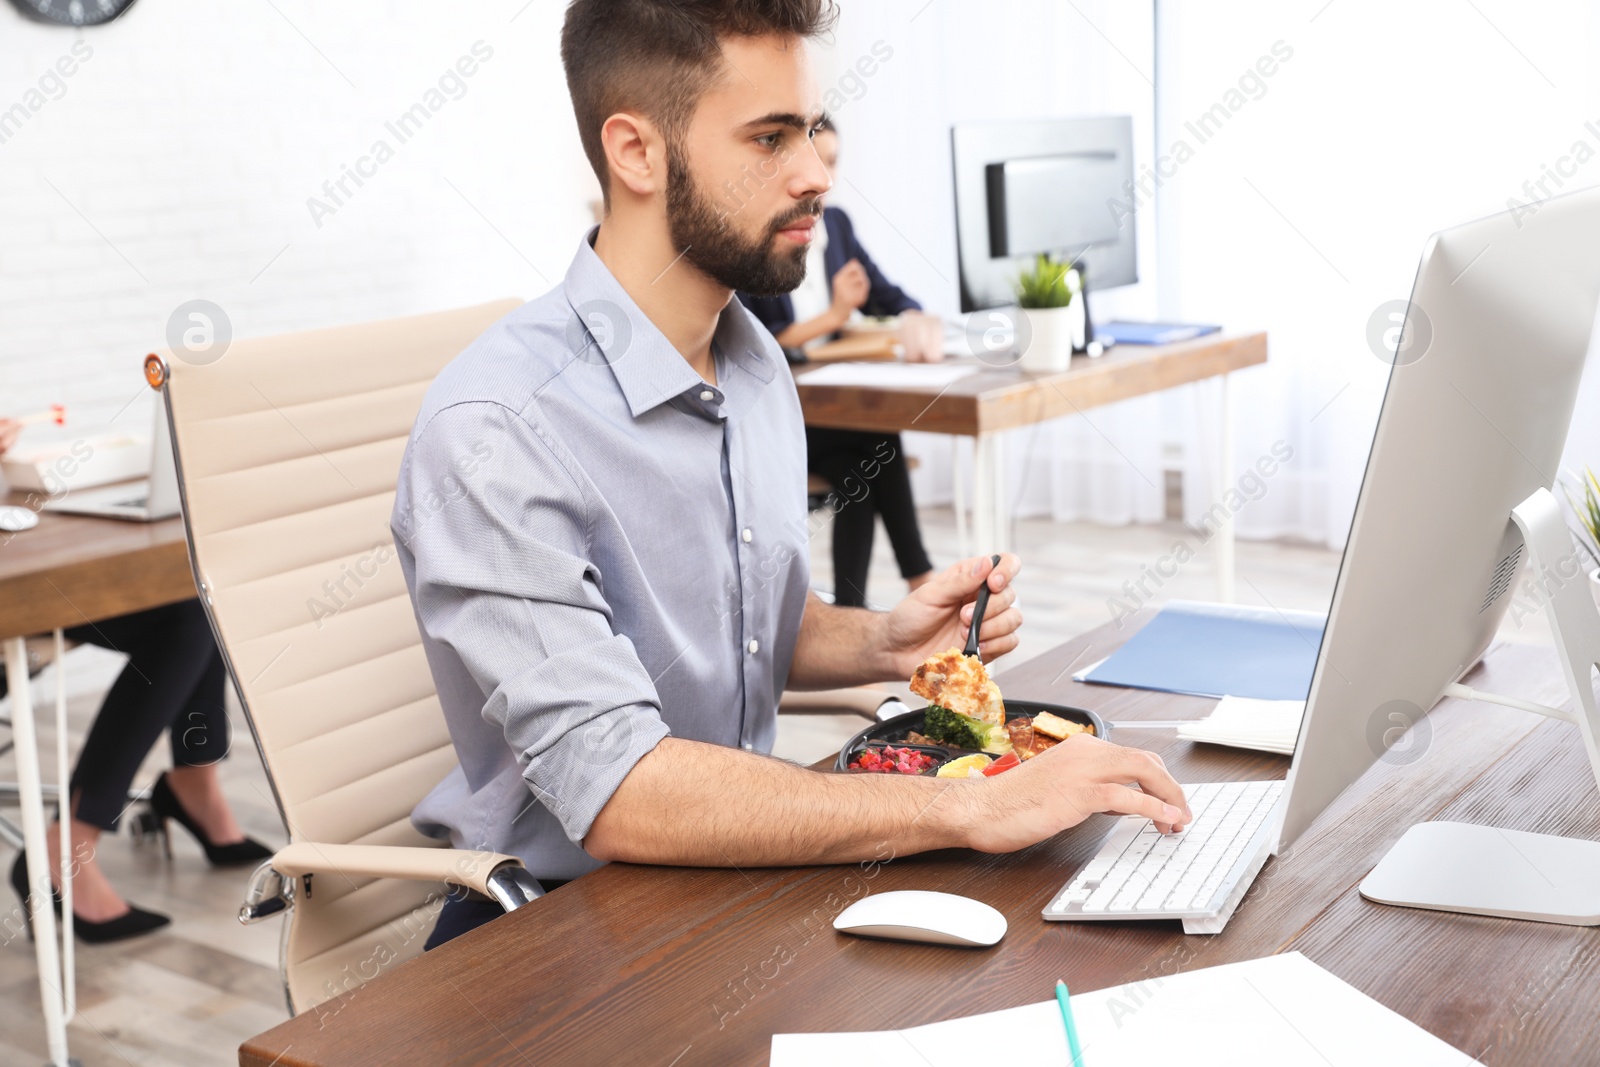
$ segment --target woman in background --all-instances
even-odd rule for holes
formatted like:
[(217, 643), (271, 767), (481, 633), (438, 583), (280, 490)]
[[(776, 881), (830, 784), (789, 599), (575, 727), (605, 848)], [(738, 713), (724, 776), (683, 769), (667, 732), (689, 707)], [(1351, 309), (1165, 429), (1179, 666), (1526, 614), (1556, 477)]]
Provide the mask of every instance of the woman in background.
[[(836, 604), (863, 607), (877, 519), (882, 518), (903, 577), (912, 590), (931, 579), (933, 567), (922, 542), (903, 447), (899, 435), (806, 426), (809, 471), (827, 479), (839, 504), (834, 520), (832, 550)], [(841, 208), (828, 206), (808, 250), (806, 279), (792, 293), (773, 297), (737, 295), (785, 348), (804, 348), (835, 335), (857, 311), (874, 316), (900, 315), (907, 360), (938, 358), (943, 329), (937, 317), (922, 314), (921, 305), (885, 277), (856, 238), (850, 218)], [(840, 139), (831, 121), (817, 130), (812, 145), (832, 176), (837, 165)]]
[[(223, 796), (216, 764), (229, 750), (229, 725), (225, 708), (226, 671), (200, 601), (192, 599), (66, 630), (67, 638), (125, 653), (130, 659), (106, 696), (86, 738), (70, 783), (74, 931), (90, 944), (117, 941), (166, 926), (169, 918), (125, 903), (98, 866), (96, 851), (101, 834), (115, 829), (129, 806), (127, 796), (138, 768), (165, 729), (170, 735), (173, 767), (157, 780), (150, 798), (165, 838), (168, 819), (177, 821), (196, 837), (213, 866), (253, 865), (270, 857), (272, 851), (245, 836)], [(11, 883), (25, 905), (29, 899), (25, 856), (19, 854), (11, 872)], [(52, 886), (59, 892), (59, 824), (48, 831)], [(0, 419), (0, 455), (14, 443), (21, 427), (15, 420)], [(0, 697), (6, 693), (6, 678), (0, 669)], [(52, 901), (59, 913), (60, 896)]]

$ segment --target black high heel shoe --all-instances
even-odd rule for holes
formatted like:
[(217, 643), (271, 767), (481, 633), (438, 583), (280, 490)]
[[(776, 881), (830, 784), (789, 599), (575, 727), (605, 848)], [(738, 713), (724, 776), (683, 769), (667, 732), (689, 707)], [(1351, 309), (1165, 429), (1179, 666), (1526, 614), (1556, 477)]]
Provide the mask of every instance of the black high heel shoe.
[[(123, 940), (151, 932), (169, 924), (170, 920), (167, 916), (143, 910), (130, 904), (126, 914), (101, 922), (91, 922), (74, 914), (73, 924), (75, 935), (87, 944), (104, 944)], [(24, 913), (27, 919), (29, 941), (34, 939), (25, 854), (19, 854), (11, 870), (10, 880), (23, 905)], [(58, 892), (52, 891), (52, 904), (57, 917), (62, 916), (62, 899)]]
[(215, 867), (237, 867), (260, 863), (272, 857), (273, 851), (260, 843), (248, 838), (240, 842), (217, 844), (211, 841), (202, 827), (185, 811), (163, 773), (152, 789), (150, 804), (157, 817), (165, 854), (171, 859), (170, 837), (166, 820), (175, 820), (194, 836), (203, 849), (210, 864)]

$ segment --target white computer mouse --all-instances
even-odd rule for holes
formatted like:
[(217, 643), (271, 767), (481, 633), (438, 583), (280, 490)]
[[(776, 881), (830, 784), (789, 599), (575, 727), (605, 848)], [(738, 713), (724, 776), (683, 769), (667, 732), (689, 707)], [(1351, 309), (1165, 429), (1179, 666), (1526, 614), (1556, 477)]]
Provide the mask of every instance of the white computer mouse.
[(962, 896), (940, 892), (914, 891), (892, 891), (869, 895), (846, 908), (834, 921), (834, 928), (841, 932), (860, 936), (951, 945), (985, 947), (995, 945), (1007, 932), (1007, 923), (1003, 914), (987, 904)]
[(0, 531), (13, 532), (21, 532), (32, 528), (38, 524), (38, 518), (37, 514), (26, 508), (14, 506), (0, 506)]

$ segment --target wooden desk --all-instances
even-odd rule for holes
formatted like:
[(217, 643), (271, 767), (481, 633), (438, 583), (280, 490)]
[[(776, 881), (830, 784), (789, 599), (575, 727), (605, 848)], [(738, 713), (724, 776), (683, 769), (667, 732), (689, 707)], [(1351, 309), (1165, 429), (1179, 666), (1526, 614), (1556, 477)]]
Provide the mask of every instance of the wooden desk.
[(897, 336), (881, 334), (860, 334), (818, 344), (807, 350), (809, 363), (822, 364), (841, 362), (878, 362), (893, 361), (899, 358), (900, 346)]
[[(181, 517), (145, 523), (40, 512), (38, 527), (18, 533), (0, 532), (0, 639), (38, 634), (192, 598), (195, 590)], [(15, 492), (1, 499), (0, 503), (26, 507), (30, 494)]]
[[(1227, 374), (1268, 360), (1265, 332), (1234, 335), (1216, 334), (1177, 344), (1158, 346), (1118, 345), (1100, 357), (1076, 356), (1068, 370), (1058, 373), (1028, 373), (1014, 367), (984, 369), (942, 389), (906, 387), (807, 385), (808, 367), (796, 368), (796, 381), (806, 423), (813, 426), (888, 432), (916, 430), (974, 437), (973, 522), (976, 546), (967, 541), (964, 493), (957, 473), (956, 506), (962, 552), (1005, 550), (1009, 536), (1009, 505), (1005, 492), (999, 432), (1078, 413), (1086, 409), (1210, 378), (1221, 382), (1218, 457), (1213, 474), (1212, 499), (1221, 500), (1233, 473)], [(1233, 540), (1231, 521), (1217, 536), (1219, 594), (1223, 600), (1232, 600)]]
[[(954, 850), (897, 859), (880, 865), (787, 869), (707, 870), (610, 865), (323, 1006), (249, 1041), (240, 1052), (245, 1067), (324, 1067), (385, 1063), (511, 1065), (765, 1063), (773, 1032), (897, 1028), (1048, 999), (1057, 976), (1082, 991), (1295, 949), (1457, 1047), (1496, 1065), (1590, 1063), (1599, 1022), (1590, 984), (1600, 975), (1600, 933), (1587, 929), (1385, 907), (1360, 899), (1355, 886), (1409, 824), (1438, 816), (1569, 835), (1600, 835), (1600, 801), (1574, 728), (1485, 704), (1447, 701), (1426, 720), (1432, 736), (1411, 764), (1380, 762), (1333, 805), (1288, 855), (1269, 862), (1223, 934), (1185, 937), (1177, 922), (1047, 924), (1038, 912), (1094, 851), (1110, 820), (1103, 816), (1020, 853), (996, 857)], [(864, 891), (942, 889), (982, 899), (1005, 912), (1011, 929), (997, 948), (977, 951), (859, 940), (833, 932), (830, 921)], [(1093, 706), (1112, 720), (1193, 718), (1209, 710), (1210, 700), (1074, 684), (1068, 670), (1108, 653), (1135, 629), (1106, 626), (1003, 675), (1007, 694)], [(1116, 739), (1156, 749), (1183, 782), (1282, 777), (1289, 759), (1181, 742), (1169, 731), (1126, 729)], [(1495, 649), (1468, 683), (1555, 703), (1564, 696), (1553, 652), (1513, 645)]]
[[(34, 899), (44, 900), (48, 891), (42, 780), (32, 694), (28, 679), (25, 637), (188, 599), (196, 595), (181, 518), (146, 524), (41, 512), (38, 525), (28, 531), (0, 533), (0, 630), (8, 677), (18, 773), (17, 792)], [(68, 1063), (63, 994), (63, 960), (57, 951), (56, 918), (48, 907), (34, 911), (41, 998), (51, 1058), (56, 1065)], [(64, 707), (57, 701), (57, 778), (66, 782), (66, 735)], [(31, 494), (11, 493), (3, 503), (33, 509)], [(68, 936), (64, 947), (69, 960), (74, 944)]]

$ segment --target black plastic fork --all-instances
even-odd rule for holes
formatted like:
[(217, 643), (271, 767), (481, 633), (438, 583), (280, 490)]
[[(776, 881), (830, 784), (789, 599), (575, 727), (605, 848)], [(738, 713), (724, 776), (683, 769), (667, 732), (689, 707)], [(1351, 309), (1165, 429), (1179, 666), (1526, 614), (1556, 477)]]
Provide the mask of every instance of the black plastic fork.
[[(966, 656), (979, 657), (979, 633), (990, 595), (987, 576), (977, 595), (969, 633), (963, 651)], [(993, 565), (998, 566), (1001, 558), (999, 554), (993, 554), (991, 560)]]

